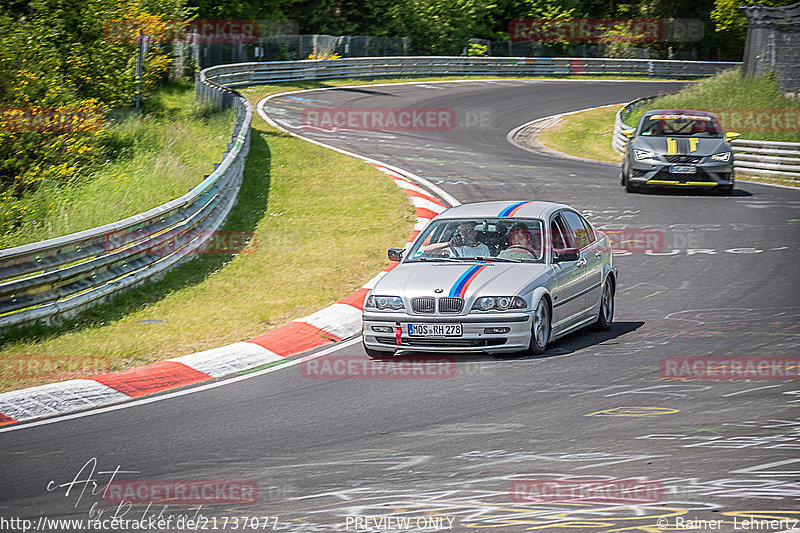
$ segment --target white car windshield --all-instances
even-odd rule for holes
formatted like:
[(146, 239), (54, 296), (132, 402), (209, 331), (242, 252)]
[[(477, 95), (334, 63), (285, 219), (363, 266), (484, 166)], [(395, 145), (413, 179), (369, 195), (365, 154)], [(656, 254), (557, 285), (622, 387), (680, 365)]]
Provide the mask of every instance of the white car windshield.
[(447, 219), (435, 221), (428, 225), (405, 256), (406, 262), (421, 261), (453, 261), (476, 260), (504, 262), (543, 262), (543, 241), (542, 222), (537, 219), (507, 218), (470, 218), (468, 219)]

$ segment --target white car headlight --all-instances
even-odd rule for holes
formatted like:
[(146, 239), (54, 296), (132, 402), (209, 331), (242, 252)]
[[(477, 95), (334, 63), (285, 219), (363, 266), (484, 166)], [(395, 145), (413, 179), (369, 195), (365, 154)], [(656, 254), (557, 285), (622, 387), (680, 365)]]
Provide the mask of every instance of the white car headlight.
[(715, 154), (711, 156), (711, 159), (717, 161), (725, 162), (729, 161), (731, 156), (731, 152), (723, 152), (721, 153)]
[(657, 154), (653, 151), (635, 149), (634, 152), (635, 159), (638, 160), (653, 159), (657, 157)]
[(389, 310), (401, 310), (405, 308), (401, 297), (394, 296), (386, 296), (380, 295), (374, 296), (370, 295), (365, 302), (365, 309), (373, 309), (382, 311)]
[(513, 309), (525, 309), (527, 305), (526, 301), (522, 298), (518, 296), (494, 296), (490, 297), (482, 297), (477, 299), (473, 305), (472, 310), (483, 311), (497, 310), (502, 311)]

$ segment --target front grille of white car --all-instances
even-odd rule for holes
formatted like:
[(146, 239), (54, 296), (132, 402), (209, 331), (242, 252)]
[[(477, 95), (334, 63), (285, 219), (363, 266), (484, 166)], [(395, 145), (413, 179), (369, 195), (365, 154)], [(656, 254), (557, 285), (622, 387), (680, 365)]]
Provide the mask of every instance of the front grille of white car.
[[(457, 314), (462, 311), (464, 304), (464, 299), (455, 297), (443, 297), (438, 299), (438, 312), (442, 314)], [(417, 297), (411, 299), (411, 306), (414, 313), (423, 314), (433, 314), (436, 310), (436, 299), (432, 297)]]
[(445, 313), (451, 314), (454, 313), (459, 313), (463, 310), (464, 301), (462, 298), (450, 297), (444, 297), (439, 299), (439, 312), (444, 314)]
[(418, 297), (416, 298), (412, 298), (411, 301), (412, 308), (415, 313), (421, 313), (430, 314), (434, 313), (435, 307), (435, 301), (433, 297)]

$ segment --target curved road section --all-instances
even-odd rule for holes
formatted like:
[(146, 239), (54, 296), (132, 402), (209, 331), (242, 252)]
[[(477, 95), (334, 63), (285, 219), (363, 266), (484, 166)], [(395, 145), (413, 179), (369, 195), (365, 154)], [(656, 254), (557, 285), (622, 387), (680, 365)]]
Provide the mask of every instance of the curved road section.
[(1, 429), (0, 516), (22, 520), (108, 518), (170, 520), (145, 524), (152, 530), (233, 529), (234, 519), (281, 531), (649, 531), (690, 529), (779, 531), (797, 527), (800, 470), (797, 367), (800, 327), (797, 230), (800, 219), (800, 192), (741, 182), (732, 198), (680, 193), (629, 195), (619, 186), (617, 167), (551, 157), (522, 150), (505, 141), (509, 130), (539, 117), (676, 90), (680, 83), (655, 82), (477, 80), (308, 91), (269, 100), (264, 111), (289, 131), (405, 169), (430, 181), (460, 201), (539, 199), (572, 204), (614, 237), (620, 276), (615, 324), (609, 332), (580, 332), (555, 342), (543, 356), (518, 359), (417, 356), (407, 366), (369, 363), (356, 338), (263, 372), (54, 423)]

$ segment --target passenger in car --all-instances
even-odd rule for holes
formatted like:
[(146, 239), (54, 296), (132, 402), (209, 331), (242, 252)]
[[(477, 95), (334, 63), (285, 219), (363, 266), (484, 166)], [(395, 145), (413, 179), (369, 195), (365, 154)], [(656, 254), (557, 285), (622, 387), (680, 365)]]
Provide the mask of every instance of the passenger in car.
[(521, 223), (512, 228), (508, 235), (508, 247), (497, 256), (500, 258), (526, 260), (534, 259), (538, 258), (541, 252), (540, 248), (541, 236), (539, 231), (534, 231), (535, 235)]

